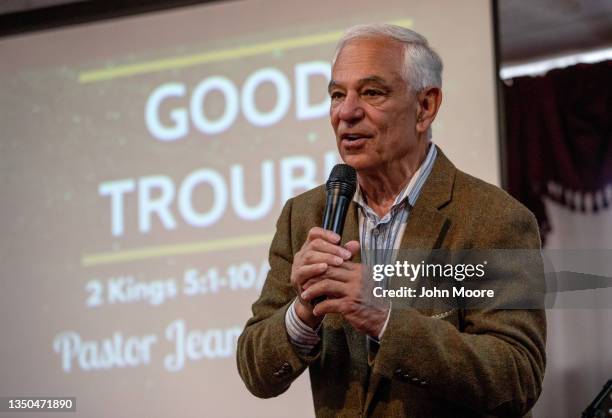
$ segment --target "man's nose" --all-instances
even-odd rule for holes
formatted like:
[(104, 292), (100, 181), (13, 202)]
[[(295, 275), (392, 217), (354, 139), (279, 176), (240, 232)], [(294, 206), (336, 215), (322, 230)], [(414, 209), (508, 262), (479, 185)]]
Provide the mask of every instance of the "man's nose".
[(343, 101), (340, 106), (339, 113), (339, 118), (344, 121), (350, 124), (354, 124), (364, 118), (365, 114), (363, 107), (358, 94), (353, 92), (349, 92)]

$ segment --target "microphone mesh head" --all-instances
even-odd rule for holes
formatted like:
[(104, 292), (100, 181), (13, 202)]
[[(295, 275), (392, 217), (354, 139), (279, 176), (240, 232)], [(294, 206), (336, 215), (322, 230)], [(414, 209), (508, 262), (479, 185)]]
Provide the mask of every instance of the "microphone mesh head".
[(333, 189), (339, 189), (340, 193), (346, 196), (350, 199), (352, 198), (356, 190), (357, 184), (357, 178), (355, 169), (349, 165), (343, 164), (338, 164), (334, 166), (326, 183), (326, 190), (329, 191)]

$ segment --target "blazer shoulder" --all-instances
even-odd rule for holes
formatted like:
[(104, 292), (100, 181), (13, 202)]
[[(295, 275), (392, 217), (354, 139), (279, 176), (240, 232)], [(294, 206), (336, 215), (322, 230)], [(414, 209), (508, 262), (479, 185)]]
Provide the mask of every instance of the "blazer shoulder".
[(277, 229), (280, 227), (284, 228), (283, 233), (290, 235), (293, 242), (293, 248), (300, 248), (310, 228), (321, 225), (325, 204), (325, 189), (323, 184), (291, 198), (286, 202), (279, 220), (280, 224), (277, 221)]
[(293, 197), (293, 204), (300, 206), (306, 205), (310, 205), (314, 202), (325, 201), (325, 195), (326, 193), (324, 184), (320, 185)]
[(531, 211), (516, 199), (509, 194), (504, 190), (497, 186), (475, 177), (460, 170), (456, 171), (455, 187), (453, 194), (453, 199), (461, 203), (479, 207), (481, 211), (509, 216), (513, 214), (517, 216), (535, 219)]
[(300, 194), (292, 198), (292, 213), (302, 217), (309, 214), (318, 219), (318, 217), (322, 217), (325, 205), (325, 198), (326, 194), (324, 185), (320, 185), (316, 187)]
[(452, 200), (445, 211), (453, 221), (456, 236), (461, 236), (466, 241), (461, 244), (470, 247), (493, 248), (539, 248), (541, 243), (537, 221), (532, 212), (505, 191), (496, 186), (457, 170), (454, 187)]

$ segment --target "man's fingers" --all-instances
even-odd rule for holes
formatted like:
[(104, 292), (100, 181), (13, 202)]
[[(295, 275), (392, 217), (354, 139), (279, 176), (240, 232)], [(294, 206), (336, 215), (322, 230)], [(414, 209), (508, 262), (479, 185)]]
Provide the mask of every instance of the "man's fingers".
[(329, 279), (325, 279), (313, 284), (307, 289), (302, 292), (300, 296), (303, 300), (310, 301), (317, 298), (321, 296), (334, 297), (343, 297), (346, 293), (346, 286), (341, 282), (335, 280)]
[(327, 253), (335, 255), (342, 258), (343, 260), (347, 260), (352, 257), (352, 253), (348, 250), (338, 245), (335, 245), (322, 239), (318, 238), (307, 244), (309, 249)]
[(298, 286), (303, 287), (305, 283), (322, 274), (328, 269), (328, 265), (325, 263), (318, 263), (312, 264), (304, 265), (298, 268), (296, 272), (295, 278), (295, 282)]
[(314, 284), (324, 279), (324, 277), (322, 274), (310, 278), (305, 281), (301, 286), (301, 289), (304, 290), (308, 288)]
[(335, 266), (340, 266), (344, 261), (344, 259), (338, 256), (327, 253), (315, 251), (308, 251), (303, 254), (302, 259), (302, 264), (307, 265), (313, 264), (324, 263)]
[(360, 280), (361, 271), (356, 268), (361, 265), (359, 264), (348, 261), (346, 261), (339, 266), (330, 266), (326, 272), (326, 277), (342, 282), (346, 282)]
[(317, 304), (313, 309), (313, 314), (316, 316), (323, 316), (329, 313), (342, 313), (343, 304), (346, 303), (341, 299), (328, 298), (322, 301)]
[(359, 254), (360, 248), (360, 243), (357, 241), (353, 240), (348, 242), (344, 245), (344, 248), (350, 252), (352, 256)]
[(342, 238), (340, 236), (332, 231), (326, 230), (320, 227), (314, 227), (309, 230), (307, 242), (309, 242), (319, 238), (334, 244), (338, 244)]

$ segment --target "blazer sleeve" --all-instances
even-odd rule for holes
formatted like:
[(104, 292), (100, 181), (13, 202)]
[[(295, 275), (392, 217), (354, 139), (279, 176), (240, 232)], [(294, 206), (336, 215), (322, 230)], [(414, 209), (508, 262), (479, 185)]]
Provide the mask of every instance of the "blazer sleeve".
[[(373, 366), (373, 371), (399, 384), (416, 384), (415, 390), (429, 391), (430, 395), (473, 410), (499, 416), (522, 416), (528, 412), (539, 397), (545, 366), (546, 317), (543, 309), (497, 309), (465, 310), (462, 331), (447, 321), (426, 316), (413, 309), (398, 309), (392, 311)], [(528, 210), (513, 210), (495, 229), (499, 232), (489, 237), (481, 239), (482, 248), (501, 249), (540, 249), (540, 240), (536, 220)], [(519, 286), (534, 278), (523, 277), (526, 271), (541, 271), (541, 259), (538, 254), (533, 270), (512, 264), (512, 282)]]
[(294, 348), (288, 337), (285, 324), (285, 313), (296, 296), (290, 281), (293, 253), (291, 234), (291, 222), (292, 198), (285, 205), (277, 222), (277, 228), (269, 252), (269, 260), (270, 268), (260, 296), (252, 306), (252, 316), (247, 322), (237, 344), (237, 364), (239, 373), (249, 391), (257, 397), (266, 398), (277, 396), (287, 390), (290, 385), (317, 356), (302, 356)]

